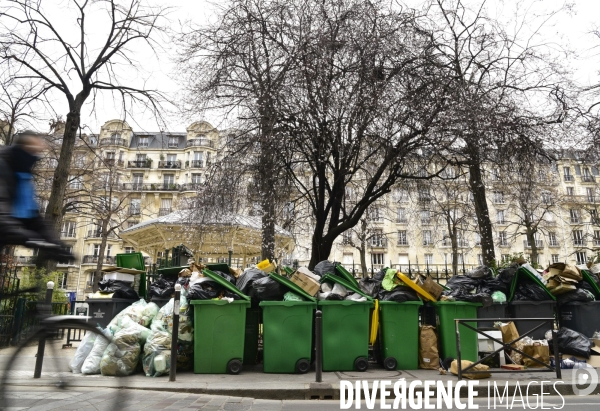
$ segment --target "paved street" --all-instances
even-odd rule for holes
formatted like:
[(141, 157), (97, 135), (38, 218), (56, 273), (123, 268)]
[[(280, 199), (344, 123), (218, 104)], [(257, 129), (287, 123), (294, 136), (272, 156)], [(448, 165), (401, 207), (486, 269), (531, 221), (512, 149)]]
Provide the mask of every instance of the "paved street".
[[(320, 410), (318, 411), (340, 410), (340, 401), (298, 400), (262, 400), (247, 398), (153, 391), (127, 390), (120, 410), (177, 410), (184, 411), (207, 410), (216, 411), (220, 410), (229, 411), (297, 411)], [(37, 387), (13, 387), (9, 395), (17, 401), (17, 406), (9, 410), (47, 411), (52, 410), (108, 410), (105, 400), (115, 394), (115, 390), (109, 389), (76, 388), (76, 390), (64, 392)], [(595, 395), (590, 397), (565, 397), (564, 410), (575, 410), (579, 411), (596, 410), (600, 407), (600, 397)], [(559, 397), (545, 397), (543, 406), (552, 409), (558, 409), (563, 407), (563, 399)], [(474, 402), (481, 409), (494, 409), (493, 404), (488, 408), (487, 399), (483, 398)], [(539, 408), (539, 397), (528, 397), (529, 409)], [(508, 409), (523, 409), (522, 403), (518, 402)], [(497, 405), (496, 409), (506, 409), (506, 405)], [(368, 409), (364, 401), (359, 409)], [(380, 404), (376, 401), (374, 409), (380, 409)]]

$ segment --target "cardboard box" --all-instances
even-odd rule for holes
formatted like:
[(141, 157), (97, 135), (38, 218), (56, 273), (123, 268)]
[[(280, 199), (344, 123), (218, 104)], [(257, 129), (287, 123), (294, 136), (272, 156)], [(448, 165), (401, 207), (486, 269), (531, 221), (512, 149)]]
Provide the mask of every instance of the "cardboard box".
[(438, 301), (443, 292), (444, 288), (433, 280), (430, 276), (427, 276), (424, 281), (420, 275), (416, 282), (417, 286), (418, 285), (426, 291)]
[(312, 278), (303, 273), (297, 271), (292, 274), (290, 279), (292, 282), (304, 290), (308, 294), (312, 296), (316, 295), (320, 288), (320, 283)]
[[(485, 331), (485, 335), (477, 333), (478, 339), (478, 351), (482, 353), (489, 353), (493, 352), (502, 347), (501, 344), (486, 337), (487, 336), (494, 338), (500, 341), (503, 341), (501, 331)], [(499, 360), (501, 365), (505, 365), (505, 359), (504, 350), (500, 352)]]

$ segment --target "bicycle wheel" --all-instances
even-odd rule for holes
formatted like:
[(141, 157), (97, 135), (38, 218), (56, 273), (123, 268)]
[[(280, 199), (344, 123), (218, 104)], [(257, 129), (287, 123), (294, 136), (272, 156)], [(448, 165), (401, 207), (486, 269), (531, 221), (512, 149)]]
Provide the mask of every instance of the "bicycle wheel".
[[(96, 375), (73, 374), (68, 367), (75, 353), (75, 349), (62, 349), (63, 339), (54, 338), (62, 329), (66, 335), (68, 329), (91, 333), (109, 343), (110, 341), (97, 329), (84, 322), (68, 320), (46, 324), (9, 353), (1, 363), (3, 369), (0, 387), (0, 410), (27, 408), (42, 404), (48, 409), (74, 409), (113, 410), (122, 409), (126, 400), (126, 377), (104, 377)], [(46, 341), (41, 377), (33, 379), (35, 367), (38, 343), (43, 337)]]

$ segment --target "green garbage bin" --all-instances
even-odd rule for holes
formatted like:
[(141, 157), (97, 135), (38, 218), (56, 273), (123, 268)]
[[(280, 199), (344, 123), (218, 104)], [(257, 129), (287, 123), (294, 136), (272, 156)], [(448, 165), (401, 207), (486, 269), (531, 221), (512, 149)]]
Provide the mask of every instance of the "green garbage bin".
[[(455, 319), (477, 319), (477, 309), (482, 304), (460, 301), (439, 301), (434, 303), (439, 317), (438, 335), (440, 340), (441, 354), (442, 359), (450, 357), (457, 359), (456, 332)], [(477, 361), (478, 357), (478, 338), (476, 332), (462, 325), (459, 326), (461, 351), (461, 360)], [(477, 328), (477, 322), (470, 322), (469, 325), (474, 328)]]
[(399, 369), (408, 370), (413, 370), (418, 369), (418, 359), (419, 323), (419, 309), (424, 304), (420, 301), (397, 302), (391, 301), (379, 301), (380, 318), (379, 321), (380, 327), (381, 347), (384, 367), (388, 370), (395, 370)]
[(366, 371), (368, 367), (369, 333), (370, 316), (373, 305), (372, 298), (344, 279), (336, 276), (327, 274), (321, 278), (321, 282), (338, 283), (346, 288), (367, 298), (367, 301), (359, 302), (348, 300), (324, 300), (318, 302), (318, 307), (322, 312), (322, 339), (323, 371)]
[(260, 305), (263, 315), (263, 368), (265, 373), (307, 373), (310, 368), (312, 348), (313, 314), (317, 306), (316, 299), (308, 294), (295, 284), (286, 278), (271, 272), (269, 276), (283, 285), (291, 291), (304, 298), (307, 301), (262, 301)]
[(250, 305), (250, 298), (239, 291), (235, 286), (212, 271), (206, 269), (202, 272), (228, 290), (239, 295), (242, 299), (231, 302), (224, 300), (195, 300), (191, 301), (194, 311), (194, 373), (201, 374), (213, 374), (224, 373), (237, 374), (241, 371), (243, 362), (246, 321), (246, 311)]

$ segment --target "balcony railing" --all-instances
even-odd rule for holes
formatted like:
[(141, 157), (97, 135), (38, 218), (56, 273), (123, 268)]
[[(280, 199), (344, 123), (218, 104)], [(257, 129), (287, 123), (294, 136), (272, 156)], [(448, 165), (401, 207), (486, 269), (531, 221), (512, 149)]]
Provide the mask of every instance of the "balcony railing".
[(127, 147), (128, 145), (127, 140), (120, 138), (104, 138), (100, 140), (100, 146), (120, 146)]
[(147, 159), (145, 160), (132, 160), (128, 161), (128, 168), (151, 168), (152, 164), (152, 159)]
[(180, 169), (181, 167), (181, 161), (177, 160), (175, 161), (159, 161), (158, 166), (159, 169)]
[(164, 216), (169, 214), (173, 211), (172, 210), (171, 208), (160, 208), (159, 211), (159, 216)]
[(581, 182), (587, 183), (591, 183), (595, 182), (595, 177), (592, 175), (585, 175), (581, 176)]
[[(467, 240), (464, 240), (460, 239), (458, 240), (457, 241), (457, 247), (462, 248), (468, 248), (469, 246), (469, 244)], [(441, 246), (444, 247), (451, 247), (452, 245), (452, 241), (449, 239), (444, 239), (442, 242)]]
[(202, 168), (204, 167), (203, 160), (189, 160), (191, 161), (186, 161), (186, 167), (193, 168)]
[(573, 239), (573, 245), (578, 247), (585, 246), (586, 246), (587, 242), (585, 239)]
[(182, 186), (178, 184), (164, 183), (122, 183), (121, 188), (124, 191), (180, 191), (182, 188)]
[[(101, 238), (102, 236), (102, 231), (100, 230), (88, 230), (86, 238)], [(116, 234), (114, 232), (110, 232), (107, 237), (108, 238), (116, 238)]]
[(397, 218), (396, 221), (396, 223), (400, 224), (404, 224), (408, 223), (408, 219), (406, 218)]
[[(97, 264), (99, 260), (99, 256), (91, 255), (84, 255), (83, 257), (82, 264)], [(103, 260), (103, 264), (110, 265), (114, 265), (115, 263), (115, 257), (111, 256), (105, 256)]]
[(74, 190), (79, 190), (83, 189), (83, 184), (81, 183), (69, 183), (68, 188)]
[(181, 185), (181, 191), (198, 191), (202, 189), (202, 183), (187, 183)]
[(408, 246), (409, 244), (407, 240), (399, 240), (397, 243), (398, 246)]
[(129, 210), (129, 215), (133, 216), (134, 215), (140, 215), (141, 212), (140, 207), (130, 207)]
[(581, 217), (575, 217), (571, 216), (570, 219), (570, 223), (573, 224), (580, 224), (582, 221)]
[(186, 148), (189, 147), (207, 147), (214, 148), (214, 143), (212, 140), (204, 139), (191, 139), (186, 142)]
[(76, 236), (76, 235), (75, 231), (61, 231), (60, 236), (62, 238), (75, 238)]
[(567, 182), (573, 182), (574, 180), (574, 176), (572, 175), (564, 175), (564, 181)]
[(28, 265), (35, 264), (36, 260), (36, 256), (14, 256), (14, 263), (18, 265)]
[[(536, 240), (535, 242), (536, 246), (538, 249), (543, 248), (543, 241), (541, 240)], [(530, 242), (526, 240), (524, 240), (523, 243), (524, 248), (532, 248)]]
[(122, 167), (124, 166), (124, 160), (119, 160), (112, 158), (105, 158), (105, 159), (97, 161), (97, 167), (111, 167), (115, 166)]
[(548, 246), (551, 247), (560, 247), (559, 242), (555, 240), (552, 240), (548, 242)]

